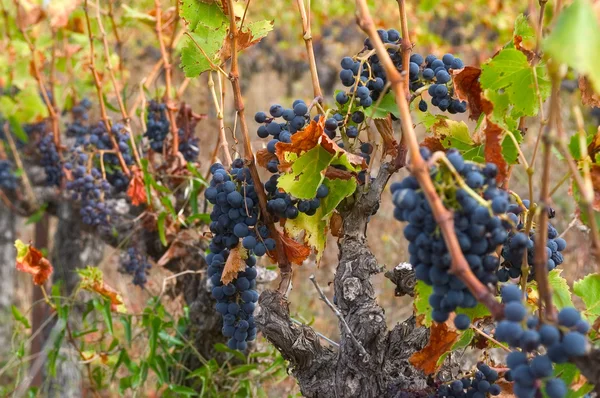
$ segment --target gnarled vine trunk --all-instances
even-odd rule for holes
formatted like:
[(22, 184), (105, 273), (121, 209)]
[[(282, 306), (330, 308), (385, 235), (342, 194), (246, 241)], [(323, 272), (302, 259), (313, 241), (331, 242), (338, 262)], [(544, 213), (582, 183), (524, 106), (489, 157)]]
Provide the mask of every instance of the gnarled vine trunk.
[(11, 310), (15, 281), (15, 264), (16, 250), (14, 246), (16, 235), (15, 231), (16, 215), (11, 209), (7, 208), (4, 204), (0, 203), (0, 357), (6, 357), (10, 348), (12, 320)]
[(257, 324), (261, 331), (277, 348), (291, 364), (291, 372), (297, 379), (304, 396), (312, 397), (401, 397), (403, 392), (419, 393), (428, 390), (427, 376), (412, 366), (409, 361), (411, 355), (425, 346), (430, 338), (428, 328), (417, 327), (414, 316), (388, 331), (383, 309), (378, 305), (371, 280), (371, 276), (382, 271), (367, 244), (367, 226), (369, 218), (378, 207), (382, 192), (392, 171), (391, 164), (383, 164), (376, 178), (368, 188), (359, 188), (355, 202), (342, 211), (344, 222), (343, 236), (339, 239), (339, 258), (334, 283), (337, 305), (353, 335), (364, 349), (367, 355), (361, 355), (361, 350), (345, 330), (345, 326), (340, 322), (341, 339), (339, 349), (335, 350), (322, 346), (316, 333), (309, 326), (296, 326), (290, 320), (287, 300), (279, 292), (267, 291), (262, 294), (259, 301), (260, 306), (256, 316)]

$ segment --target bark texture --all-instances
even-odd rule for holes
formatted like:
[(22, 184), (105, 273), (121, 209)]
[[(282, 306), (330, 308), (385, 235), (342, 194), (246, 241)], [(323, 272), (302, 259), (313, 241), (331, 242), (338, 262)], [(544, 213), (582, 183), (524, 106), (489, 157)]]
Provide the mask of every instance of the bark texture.
[(297, 326), (290, 321), (288, 303), (280, 293), (266, 290), (261, 296), (256, 321), (261, 331), (278, 349), (291, 364), (291, 372), (297, 379), (303, 394), (308, 397), (400, 397), (406, 393), (419, 394), (428, 391), (427, 377), (407, 361), (413, 353), (421, 349), (427, 344), (429, 337), (428, 329), (416, 326), (415, 319), (411, 318), (389, 331), (386, 324), (384, 311), (377, 303), (370, 277), (382, 271), (368, 246), (366, 232), (369, 218), (378, 208), (381, 194), (393, 170), (389, 164), (383, 164), (376, 178), (368, 188), (361, 188), (354, 199), (341, 214), (344, 221), (343, 235), (339, 240), (339, 258), (334, 283), (337, 305), (354, 336), (366, 351), (366, 355), (361, 355), (361, 351), (340, 323), (341, 339), (339, 349), (335, 351), (322, 345), (314, 331), (309, 326)]
[(0, 357), (5, 357), (10, 347), (12, 321), (11, 308), (13, 302), (13, 298), (15, 279), (15, 264), (16, 250), (14, 246), (14, 242), (16, 238), (15, 228), (16, 216), (12, 211), (0, 203)]

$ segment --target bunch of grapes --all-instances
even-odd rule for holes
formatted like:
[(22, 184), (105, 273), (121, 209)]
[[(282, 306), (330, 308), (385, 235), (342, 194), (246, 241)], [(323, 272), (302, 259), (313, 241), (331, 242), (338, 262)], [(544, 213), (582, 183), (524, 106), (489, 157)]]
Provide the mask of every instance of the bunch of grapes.
[[(211, 252), (206, 258), (209, 265), (208, 272), (213, 287), (212, 294), (217, 301), (216, 309), (223, 317), (223, 335), (230, 338), (228, 346), (233, 349), (245, 350), (248, 342), (257, 337), (253, 314), (258, 298), (256, 290), (256, 256), (263, 256), (268, 251), (275, 250), (276, 242), (270, 236), (269, 229), (264, 225), (258, 225), (258, 199), (249, 169), (245, 167), (242, 159), (235, 159), (229, 172), (218, 163), (211, 166), (212, 179), (205, 193), (206, 199), (214, 205), (211, 216), (210, 228), (214, 236), (209, 246)], [(242, 259), (246, 265), (245, 270), (238, 273), (236, 277), (231, 283), (223, 286), (222, 279), (223, 272), (231, 250), (240, 246), (240, 239), (243, 250)]]
[[(511, 221), (515, 228), (509, 232), (508, 239), (502, 250), (503, 263), (497, 274), (500, 281), (505, 282), (512, 278), (517, 278), (521, 276), (522, 270), (522, 264), (525, 254), (527, 250), (527, 262), (529, 266), (528, 281), (535, 279), (533, 263), (534, 263), (535, 245), (535, 228), (532, 227), (527, 237), (525, 228), (525, 224), (530, 202), (524, 199), (523, 204), (525, 208), (517, 204), (510, 205), (507, 213)], [(566, 248), (566, 241), (562, 238), (558, 237), (558, 232), (552, 224), (548, 223), (547, 229), (548, 233), (548, 238), (546, 247), (547, 257), (547, 270), (551, 271), (564, 262), (563, 256), (561, 252)], [(549, 208), (549, 215), (552, 219), (554, 215), (553, 210)]]
[(54, 141), (54, 137), (52, 133), (48, 133), (43, 135), (38, 143), (37, 148), (41, 158), (40, 163), (44, 169), (46, 177), (46, 186), (60, 186), (61, 181), (63, 174), (62, 167), (62, 163)]
[(436, 392), (435, 397), (481, 397), (481, 398), (500, 395), (501, 389), (499, 385), (495, 384), (499, 377), (498, 372), (485, 364), (479, 362), (477, 369), (471, 377), (464, 377), (459, 380), (452, 381), (451, 383), (441, 385)]
[(179, 144), (178, 148), (184, 157), (186, 161), (192, 162), (197, 160), (199, 153), (199, 139), (190, 134), (186, 134), (184, 129), (180, 128), (178, 133), (179, 137)]
[(110, 211), (103, 199), (105, 193), (110, 191), (110, 184), (102, 178), (101, 172), (95, 167), (88, 167), (89, 155), (76, 148), (72, 154), (72, 162), (65, 162), (65, 169), (70, 170), (72, 176), (72, 180), (68, 181), (65, 188), (71, 193), (71, 199), (81, 203), (80, 213), (83, 223), (88, 225), (105, 227), (108, 226)]
[(169, 132), (170, 125), (166, 113), (166, 105), (152, 100), (149, 104), (147, 110), (147, 120), (145, 136), (149, 139), (151, 149), (155, 152), (162, 152), (163, 148), (163, 144)]
[(72, 117), (73, 119), (72, 123), (68, 123), (67, 126), (66, 133), (67, 137), (77, 137), (84, 136), (89, 134), (89, 127), (87, 123), (88, 119), (89, 119), (88, 112), (90, 110), (92, 103), (85, 97), (80, 103), (74, 106), (71, 110)]
[[(589, 324), (581, 318), (580, 314), (575, 308), (565, 307), (558, 313), (558, 325), (551, 323), (542, 323), (537, 317), (529, 315), (523, 301), (522, 291), (515, 285), (504, 285), (501, 290), (501, 296), (504, 303), (504, 313), (505, 319), (498, 323), (494, 336), (500, 341), (508, 343), (510, 347), (515, 348), (507, 357), (507, 364), (510, 370), (506, 376), (507, 380), (514, 380), (514, 393), (519, 398), (533, 398), (543, 383), (547, 395), (551, 398), (563, 398), (567, 393), (567, 387), (561, 379), (551, 377), (553, 373), (553, 363), (565, 363), (572, 357), (584, 355), (587, 349), (586, 335), (590, 328)], [(538, 353), (540, 346), (544, 346), (545, 354)]]
[[(409, 70), (410, 90), (414, 93), (420, 94), (419, 90), (428, 86), (428, 93), (432, 96), (431, 104), (446, 112), (453, 114), (466, 112), (466, 102), (454, 98), (454, 89), (450, 73), (451, 71), (465, 68), (462, 60), (450, 54), (445, 54), (440, 60), (434, 55), (423, 56), (417, 53), (413, 53), (410, 58)], [(353, 98), (357, 105), (367, 109), (383, 94), (387, 80), (385, 70), (376, 54), (372, 54), (365, 60), (359, 57), (366, 56), (365, 52), (373, 50), (373, 45), (368, 37), (365, 41), (365, 49), (356, 57), (344, 57), (341, 62), (340, 80), (344, 86), (350, 88), (349, 92), (343, 91), (337, 93), (336, 100), (340, 105), (345, 105)], [(401, 43), (402, 39), (398, 31), (394, 29), (387, 30), (379, 29), (378, 33), (387, 49), (396, 68), (399, 72), (403, 72), (402, 67)], [(422, 98), (419, 103), (419, 108), (422, 112), (427, 110), (427, 104)]]
[(144, 287), (147, 281), (147, 270), (151, 268), (151, 265), (148, 261), (147, 256), (143, 255), (137, 248), (131, 246), (127, 251), (121, 262), (121, 271), (130, 275), (133, 275), (133, 284), (137, 286)]
[(0, 189), (10, 191), (15, 191), (18, 187), (18, 182), (17, 178), (14, 173), (13, 168), (13, 163), (9, 160), (4, 159), (0, 161)]
[[(269, 110), (270, 117), (264, 112), (256, 112), (255, 121), (261, 124), (257, 132), (258, 136), (262, 138), (273, 137), (267, 144), (267, 149), (270, 153), (275, 154), (275, 145), (279, 142), (290, 143), (292, 135), (305, 128), (310, 121), (309, 108), (303, 100), (295, 100), (291, 109), (286, 109), (279, 105), (272, 105)], [(267, 210), (279, 218), (295, 219), (301, 212), (310, 215), (314, 215), (320, 206), (320, 201), (328, 195), (329, 191), (328, 187), (323, 184), (318, 187), (315, 198), (307, 200), (294, 198), (290, 194), (280, 191), (278, 187), (278, 180), (280, 176), (278, 172), (279, 160), (275, 158), (267, 163), (267, 170), (273, 174), (264, 185), (268, 195)], [(324, 132), (331, 138), (335, 138), (338, 125), (342, 119), (342, 115), (336, 114), (336, 116), (325, 120)], [(280, 117), (284, 121), (277, 121)]]
[[(484, 166), (465, 161), (457, 150), (448, 150), (447, 159), (469, 188), (467, 190), (455, 182), (455, 177), (446, 165), (430, 167), (430, 173), (445, 206), (454, 212), (454, 228), (460, 247), (473, 274), (484, 284), (494, 286), (498, 281), (496, 275), (500, 260), (493, 254), (497, 247), (505, 242), (507, 233), (499, 216), (508, 210), (509, 198), (507, 193), (497, 188), (496, 183), (497, 168), (492, 162)], [(394, 216), (397, 220), (409, 222), (404, 231), (404, 235), (409, 242), (410, 263), (413, 265), (417, 279), (433, 286), (433, 293), (428, 299), (433, 309), (432, 318), (437, 322), (446, 322), (450, 313), (460, 307), (469, 308), (476, 306), (477, 301), (461, 280), (449, 272), (452, 260), (430, 207), (415, 177), (409, 175), (401, 182), (392, 184), (393, 200), (395, 207)], [(456, 328), (463, 329), (469, 328), (470, 320), (465, 314), (455, 317)], [(431, 155), (427, 148), (421, 148), (421, 154), (427, 161)]]

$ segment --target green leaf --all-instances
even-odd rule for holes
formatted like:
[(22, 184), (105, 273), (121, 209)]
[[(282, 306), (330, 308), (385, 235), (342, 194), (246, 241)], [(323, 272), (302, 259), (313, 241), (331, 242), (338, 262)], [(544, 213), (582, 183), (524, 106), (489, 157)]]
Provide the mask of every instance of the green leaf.
[(468, 315), (471, 320), (479, 319), (490, 316), (491, 314), (486, 306), (479, 302), (475, 307), (471, 308), (457, 308), (455, 312), (458, 314), (463, 314)]
[(572, 391), (572, 390), (568, 391), (566, 398), (581, 398), (587, 396), (589, 396), (589, 393), (593, 391), (595, 386), (586, 382), (576, 391)]
[(200, 23), (204, 26), (210, 28), (215, 29), (220, 27), (224, 24), (228, 22), (227, 17), (219, 6), (217, 2), (206, 2), (199, 0), (181, 0), (179, 12), (181, 17), (188, 24), (187, 28), (191, 31), (195, 31)]
[(175, 393), (186, 396), (198, 396), (198, 393), (193, 389), (189, 387), (178, 385), (169, 385), (169, 390)]
[[(483, 91), (488, 89), (496, 91), (503, 90), (507, 93), (510, 103), (518, 114), (523, 115), (533, 116), (537, 114), (539, 110), (539, 102), (536, 91), (533, 69), (529, 64), (525, 55), (521, 52), (515, 49), (507, 48), (498, 53), (493, 59), (483, 66), (480, 81)], [(546, 69), (542, 66), (538, 65), (536, 68), (538, 84), (542, 99), (544, 99), (549, 95), (550, 89), (550, 83), (546, 77)]]
[(574, 307), (570, 292), (569, 287), (565, 279), (560, 275), (563, 270), (555, 269), (550, 271), (548, 276), (549, 280), (549, 284), (553, 291), (553, 295), (552, 297), (554, 305), (560, 310), (566, 307)]
[[(511, 137), (506, 133), (503, 139), (502, 144), (502, 155), (508, 164), (516, 164), (518, 160), (519, 154), (518, 149)], [(519, 145), (523, 140), (521, 132), (519, 130), (511, 131), (515, 138)]]
[(95, 300), (95, 308), (101, 312), (108, 329), (111, 335), (114, 335), (111, 308), (111, 301), (107, 299), (105, 300)]
[(353, 194), (356, 189), (356, 179), (351, 179), (347, 180), (337, 179), (332, 180), (325, 178), (322, 183), (329, 188), (329, 193), (325, 198), (321, 199), (321, 205), (314, 216), (309, 216), (301, 212), (296, 219), (287, 219), (285, 227), (292, 237), (297, 237), (303, 233), (305, 242), (315, 249), (317, 257), (317, 262), (321, 257), (325, 246), (327, 225), (333, 213), (333, 210), (347, 197)]
[(440, 366), (446, 358), (450, 353), (464, 348), (468, 346), (472, 341), (474, 336), (474, 332), (471, 328), (462, 333), (460, 338), (453, 344), (449, 351), (444, 352), (439, 358), (437, 362), (437, 366)]
[(429, 297), (433, 292), (433, 288), (424, 282), (419, 280), (416, 284), (415, 289), (414, 306), (416, 310), (416, 316), (423, 316), (422, 324), (427, 327), (430, 327), (432, 323), (432, 315), (431, 317), (432, 308), (429, 303)]
[(27, 329), (31, 327), (29, 322), (27, 318), (22, 314), (16, 306), (12, 305), (11, 304), (11, 309), (13, 317), (16, 321), (22, 324)]
[[(28, 143), (29, 139), (27, 134), (24, 130), (21, 123), (18, 122), (14, 116), (10, 116), (8, 119), (10, 126), (11, 131), (17, 138), (18, 139), (24, 143)], [(0, 126), (0, 128), (4, 129), (3, 128), (3, 126)]]
[(226, 375), (228, 376), (232, 376), (247, 373), (258, 368), (257, 364), (244, 364), (246, 365), (241, 365), (236, 367), (231, 371)]
[(217, 343), (214, 347), (217, 352), (226, 352), (231, 354), (240, 360), (244, 362), (246, 362), (246, 358), (244, 354), (237, 350), (233, 350), (221, 343)]
[(131, 316), (129, 315), (124, 315), (126, 316), (121, 316), (120, 320), (123, 325), (124, 329), (125, 338), (127, 342), (128, 345), (130, 345), (132, 340), (132, 329)]
[(16, 109), (13, 115), (19, 123), (24, 124), (37, 122), (47, 117), (48, 113), (47, 108), (42, 99), (36, 87), (32, 86), (31, 85), (18, 93), (15, 97), (15, 101), (17, 105)]
[(584, 315), (592, 324), (600, 315), (600, 274), (591, 274), (573, 283), (573, 290), (574, 294), (581, 298), (586, 306), (586, 310), (584, 311)]
[(525, 41), (535, 40), (536, 36), (535, 30), (531, 25), (528, 19), (524, 14), (520, 14), (516, 19), (513, 34), (513, 36), (519, 36)]
[[(211, 64), (218, 64), (219, 62), (217, 55), (226, 36), (227, 30), (223, 28), (217, 30), (213, 30), (200, 24), (200, 26), (196, 32), (189, 32), (193, 39), (186, 37), (187, 43), (182, 50), (181, 59), (181, 66), (185, 73), (186, 77), (195, 77), (206, 71), (211, 69)], [(204, 55), (198, 47), (198, 45), (204, 51)]]
[(168, 245), (165, 229), (165, 224), (167, 215), (168, 214), (164, 211), (160, 213), (158, 217), (157, 224), (159, 235), (160, 240), (164, 247)]
[(375, 101), (370, 112), (367, 112), (368, 117), (375, 119), (379, 119), (386, 118), (391, 114), (398, 118), (400, 117), (398, 111), (398, 107), (396, 103), (394, 93), (390, 90), (382, 99), (377, 108), (375, 106), (378, 101)]
[(461, 151), (467, 151), (473, 149), (474, 143), (470, 135), (468, 127), (465, 122), (459, 122), (447, 119), (438, 118), (436, 123), (431, 126), (435, 136), (440, 138), (443, 146), (446, 148), (455, 148)]
[(278, 187), (295, 197), (301, 199), (310, 199), (314, 198), (317, 190), (324, 179), (324, 172), (332, 161), (334, 156), (326, 150), (320, 144), (316, 146), (300, 156), (292, 165), (290, 171), (278, 179)]
[(143, 177), (147, 200), (147, 204), (150, 205), (152, 204), (151, 199), (151, 191), (150, 187), (152, 186), (152, 180), (153, 180), (152, 176), (149, 172), (148, 167), (148, 159), (141, 159)]
[(40, 221), (45, 213), (48, 206), (48, 204), (47, 203), (43, 203), (35, 213), (34, 213), (26, 220), (25, 225), (34, 224)]
[(148, 361), (152, 361), (154, 359), (156, 351), (160, 328), (162, 324), (161, 319), (157, 317), (153, 317), (151, 321), (149, 337), (149, 343), (150, 353), (149, 351)]
[[(582, 153), (580, 143), (580, 139), (579, 134), (573, 134), (570, 139), (568, 146), (570, 154), (572, 155), (575, 160), (582, 160)], [(591, 134), (586, 136), (586, 146), (590, 144), (594, 138), (594, 134)]]
[(259, 21), (255, 21), (244, 26), (243, 31), (250, 31), (252, 35), (252, 42), (258, 41), (267, 36), (268, 33), (273, 30), (273, 22), (268, 20), (263, 20)]
[(548, 37), (544, 40), (543, 47), (545, 54), (554, 61), (565, 64), (582, 74), (588, 77), (597, 93), (600, 93), (600, 70), (598, 66), (600, 62), (600, 26), (594, 8), (589, 0), (575, 0), (570, 6), (565, 8), (559, 16), (556, 25)]
[(122, 9), (123, 8), (124, 12), (121, 18), (124, 22), (133, 21), (141, 21), (150, 23), (155, 24), (156, 22), (156, 18), (150, 14), (142, 12), (130, 7), (126, 4), (121, 4)]
[(167, 343), (172, 345), (185, 346), (185, 344), (182, 340), (167, 333), (167, 332), (163, 330), (158, 333), (159, 338), (163, 341)]
[(485, 145), (478, 145), (468, 150), (463, 153), (463, 158), (466, 160), (472, 161), (478, 163), (485, 163), (485, 156), (484, 152), (485, 148)]

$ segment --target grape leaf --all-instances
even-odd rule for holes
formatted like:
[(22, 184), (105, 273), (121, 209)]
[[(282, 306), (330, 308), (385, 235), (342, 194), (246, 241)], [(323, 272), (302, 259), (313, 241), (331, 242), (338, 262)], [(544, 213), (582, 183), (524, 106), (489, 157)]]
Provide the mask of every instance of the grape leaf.
[(434, 136), (440, 139), (445, 148), (455, 148), (461, 151), (465, 151), (470, 149), (473, 147), (474, 143), (470, 135), (468, 127), (463, 121), (459, 122), (448, 119), (440, 119), (431, 127)]
[(600, 274), (591, 274), (573, 283), (573, 290), (574, 294), (581, 298), (584, 303), (585, 303), (586, 307), (584, 314), (590, 322), (594, 322), (600, 315)]
[(463, 153), (463, 158), (466, 160), (472, 161), (478, 163), (483, 163), (485, 162), (484, 151), (484, 145), (478, 145), (468, 150)]
[(486, 306), (479, 302), (475, 307), (471, 308), (457, 308), (455, 312), (458, 314), (463, 314), (468, 315), (471, 320), (472, 321), (490, 316), (491, 314)]
[(25, 244), (20, 240), (15, 240), (15, 246), (17, 250), (16, 263), (16, 269), (19, 271), (31, 274), (33, 277), (33, 283), (36, 285), (43, 285), (48, 279), (53, 272), (53, 268), (50, 262), (42, 255), (41, 251), (30, 245)]
[[(513, 140), (506, 133), (502, 141), (502, 154), (505, 160), (509, 164), (516, 164), (518, 160), (519, 152), (518, 154), (518, 149), (515, 144)], [(518, 143), (520, 144), (523, 140), (521, 132), (518, 130), (510, 130)]]
[(522, 38), (523, 42), (527, 42), (533, 40), (535, 41), (536, 34), (528, 19), (524, 14), (520, 14), (516, 19), (513, 34), (513, 36), (518, 36)]
[(469, 329), (460, 334), (460, 337), (449, 350), (443, 353), (439, 358), (435, 366), (441, 366), (444, 361), (450, 353), (466, 347), (470, 344), (473, 339), (474, 335), (474, 331), (471, 329)]
[(295, 162), (290, 166), (289, 172), (281, 176), (278, 180), (278, 187), (297, 198), (302, 199), (310, 199), (314, 198), (317, 190), (324, 178), (324, 172), (332, 161), (334, 156), (327, 151), (322, 146), (318, 145), (297, 158)]
[[(490, 61), (482, 67), (482, 73), (480, 78), (480, 82), (483, 90), (491, 89), (496, 91), (503, 90), (507, 93), (511, 103), (517, 114), (532, 116), (537, 114), (539, 110), (539, 102), (536, 91), (533, 69), (529, 64), (526, 56), (521, 52), (515, 49), (508, 48), (501, 51)], [(546, 69), (539, 64), (536, 68), (538, 84), (541, 97), (544, 99), (549, 95), (550, 89), (550, 83), (546, 77)]]
[(422, 281), (417, 281), (415, 288), (415, 296), (414, 301), (415, 315), (417, 316), (417, 320), (419, 324), (427, 327), (430, 327), (432, 323), (432, 315), (431, 317), (432, 308), (430, 305), (428, 300), (430, 295), (433, 293), (433, 288)]
[(185, 20), (188, 25), (187, 28), (191, 31), (195, 31), (200, 23), (205, 27), (210, 28), (214, 30), (219, 28), (228, 22), (228, 19), (219, 6), (217, 2), (204, 2), (200, 0), (182, 0), (180, 3), (180, 17)]
[[(187, 43), (182, 50), (181, 57), (181, 66), (185, 73), (186, 77), (195, 77), (206, 71), (211, 69), (211, 64), (219, 64), (218, 53), (221, 48), (224, 39), (227, 33), (227, 29), (225, 25), (218, 29), (212, 29), (200, 24), (199, 24), (195, 32), (189, 32), (193, 39), (187, 38)], [(198, 47), (202, 48), (201, 52)]]
[(389, 114), (393, 114), (395, 117), (400, 118), (394, 94), (391, 90), (386, 94), (385, 94), (378, 106), (376, 100), (373, 105), (371, 110), (367, 112), (368, 116), (374, 119), (382, 119), (387, 118)]
[[(262, 20), (264, 21), (260, 21), (254, 22), (244, 26), (238, 33), (236, 40), (238, 52), (243, 50), (257, 43), (269, 33), (273, 28), (273, 21)], [(229, 59), (231, 56), (231, 40), (225, 40), (219, 52), (218, 57), (222, 63)]]
[(450, 351), (458, 339), (459, 334), (449, 329), (446, 323), (434, 323), (431, 327), (430, 338), (428, 344), (420, 351), (414, 353), (409, 360), (412, 365), (419, 369), (420, 369), (428, 375), (434, 373), (439, 367), (438, 360), (441, 354)]
[(353, 178), (348, 180), (338, 179), (331, 180), (326, 178), (321, 182), (329, 188), (329, 193), (325, 198), (321, 199), (321, 205), (314, 216), (309, 216), (301, 212), (296, 219), (287, 219), (285, 225), (286, 230), (292, 237), (298, 237), (304, 232), (304, 241), (309, 245), (315, 249), (317, 256), (317, 261), (319, 261), (325, 247), (326, 239), (327, 226), (332, 215), (335, 209), (343, 199), (353, 194), (356, 189), (356, 180)]
[(564, 278), (560, 275), (563, 270), (555, 269), (550, 271), (548, 277), (550, 286), (553, 290), (552, 300), (554, 304), (559, 310), (566, 307), (572, 307), (574, 306), (568, 284)]
[(559, 16), (556, 24), (549, 36), (545, 39), (543, 44), (544, 52), (555, 61), (566, 64), (589, 79), (596, 92), (600, 93), (600, 71), (598, 67), (600, 59), (600, 24), (596, 18), (596, 14), (590, 0), (575, 0), (571, 5), (565, 8)]

